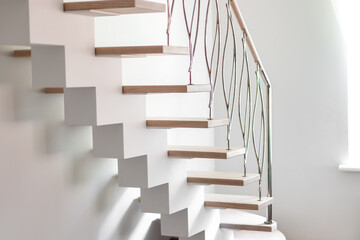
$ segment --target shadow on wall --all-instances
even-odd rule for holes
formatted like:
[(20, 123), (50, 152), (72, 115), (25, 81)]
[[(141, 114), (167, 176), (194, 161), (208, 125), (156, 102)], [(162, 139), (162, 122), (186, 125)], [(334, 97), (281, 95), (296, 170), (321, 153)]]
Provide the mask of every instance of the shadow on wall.
[(115, 205), (118, 200), (122, 197), (125, 192), (125, 188), (120, 188), (118, 187), (117, 176), (113, 176), (104, 186), (99, 193), (97, 199), (97, 210), (99, 214), (109, 211), (111, 207)]
[(138, 224), (143, 216), (143, 213), (141, 212), (140, 203), (138, 199), (134, 199), (128, 208), (123, 217), (117, 229), (117, 233), (116, 233), (120, 238), (121, 239), (121, 236), (126, 236), (131, 235), (132, 228)]
[[(155, 214), (145, 214), (141, 212), (140, 203), (139, 199), (135, 199), (131, 204), (124, 215), (121, 222), (120, 222), (116, 232), (113, 239), (124, 239), (128, 236), (128, 239), (140, 239), (139, 237), (141, 236), (141, 239), (147, 240), (170, 240), (172, 237), (167, 237), (161, 236), (160, 224), (160, 220), (158, 219), (152, 221), (148, 221), (149, 217), (153, 218)], [(140, 232), (145, 230), (145, 234)]]
[(167, 237), (161, 236), (161, 233), (160, 220), (158, 219), (152, 222), (146, 235), (144, 239), (145, 240), (152, 240), (156, 239), (163, 240), (177, 240), (178, 238)]

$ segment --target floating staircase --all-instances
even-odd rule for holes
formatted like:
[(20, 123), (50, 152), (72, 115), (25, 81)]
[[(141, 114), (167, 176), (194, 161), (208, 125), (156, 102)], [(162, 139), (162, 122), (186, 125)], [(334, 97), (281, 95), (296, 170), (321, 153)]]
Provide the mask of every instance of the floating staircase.
[[(264, 197), (259, 202), (258, 197), (220, 194), (204, 194), (204, 185), (246, 186), (259, 180), (259, 174), (249, 174), (245, 177), (240, 173), (210, 172), (187, 172), (181, 158), (197, 158), (228, 159), (245, 154), (245, 148), (235, 148), (228, 150), (224, 147), (196, 146), (166, 146), (166, 130), (174, 128), (188, 128), (205, 129), (226, 126), (230, 123), (228, 119), (184, 118), (146, 118), (145, 98), (142, 94), (157, 93), (182, 93), (209, 92), (212, 86), (200, 85), (122, 86), (122, 93), (117, 89), (109, 89), (103, 86), (101, 81), (89, 86), (76, 82), (79, 77), (107, 76), (116, 83), (120, 75), (111, 74), (119, 67), (107, 57), (189, 55), (189, 47), (158, 45), (154, 46), (131, 46), (95, 47), (96, 68), (88, 67), (78, 72), (65, 64), (63, 71), (67, 71), (66, 80), (59, 85), (64, 86), (71, 85), (65, 93), (65, 121), (71, 125), (91, 125), (93, 129), (94, 153), (100, 157), (118, 157), (119, 175), (119, 186), (141, 188), (141, 202), (143, 211), (161, 214), (161, 233), (167, 236), (178, 236), (180, 240), (190, 239), (209, 240), (232, 240), (234, 235), (219, 228), (240, 230), (271, 231), (276, 230), (276, 224), (268, 225), (257, 222), (253, 225), (241, 222), (237, 219), (220, 218), (221, 209), (260, 210), (273, 203), (273, 198)], [(74, 26), (69, 26), (74, 33), (81, 30), (83, 22), (69, 14), (59, 14), (55, 2), (60, 3), (60, 0), (34, 0), (32, 8), (27, 9), (30, 13), (31, 18), (38, 21), (29, 21), (31, 33), (38, 38), (35, 44), (50, 46), (68, 45), (73, 42), (57, 40), (62, 33), (51, 30), (53, 26), (39, 26), (35, 23), (48, 21), (59, 22), (63, 20), (74, 22)], [(158, 3), (138, 0), (107, 0), (103, 1), (76, 2), (64, 3), (64, 11), (82, 15), (99, 16), (165, 12), (167, 6)], [(50, 94), (64, 93), (64, 87), (43, 86), (44, 92)], [(31, 57), (31, 50), (16, 50), (13, 57)], [(78, 54), (84, 59), (91, 59), (95, 56), (87, 50)], [(93, 31), (86, 35), (76, 34), (89, 45)], [(129, 105), (123, 103), (131, 100), (136, 106), (137, 111), (129, 113)], [(43, 6), (49, 8), (49, 14), (43, 17), (39, 13)], [(67, 59), (77, 59), (78, 55), (69, 55)], [(93, 21), (89, 20), (84, 26), (91, 25)], [(41, 62), (33, 62), (33, 66), (38, 66)], [(80, 47), (79, 41), (73, 43)], [(48, 30), (46, 36), (41, 35)], [(107, 69), (104, 74), (102, 69)], [(44, 1), (46, 5), (40, 5)], [(114, 105), (108, 103), (119, 103)]]

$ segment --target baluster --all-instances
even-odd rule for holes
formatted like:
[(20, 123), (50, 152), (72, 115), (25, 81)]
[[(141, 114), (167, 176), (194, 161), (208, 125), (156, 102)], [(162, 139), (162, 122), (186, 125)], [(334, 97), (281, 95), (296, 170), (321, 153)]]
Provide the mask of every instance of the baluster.
[(174, 9), (174, 6), (175, 0), (172, 0), (171, 6), (170, 4), (170, 0), (167, 0), (167, 13), (168, 15), (167, 20), (168, 20), (166, 33), (167, 35), (167, 44), (169, 47), (170, 43), (170, 31), (172, 20), (173, 13)]
[[(211, 50), (211, 55), (209, 59), (208, 46), (207, 48), (208, 42), (208, 25), (210, 13), (211, 0), (208, 1), (205, 18), (204, 46), (205, 60), (209, 78), (209, 83), (211, 86), (209, 101), (209, 119), (212, 119), (212, 111), (214, 103), (214, 96), (219, 75), (220, 56), (221, 52), (221, 43), (220, 14), (218, 0), (214, 0), (215, 4), (216, 15), (215, 34), (214, 32), (213, 42)], [(214, 64), (214, 58), (216, 55), (216, 61)], [(215, 67), (215, 74), (212, 73)]]
[[(262, 185), (264, 165), (265, 159), (266, 135), (265, 124), (265, 116), (263, 92), (262, 89), (261, 84), (260, 67), (258, 63), (257, 62), (256, 78), (256, 82), (257, 86), (256, 87), (255, 100), (253, 109), (252, 124), (252, 139), (255, 156), (257, 162), (258, 168), (258, 172), (260, 176), (259, 183), (259, 201), (263, 200), (262, 199), (261, 189)], [(256, 117), (256, 113), (258, 102), (260, 99), (260, 127), (259, 140), (259, 144), (256, 144), (256, 136), (255, 127)]]
[[(244, 164), (243, 162), (243, 167), (244, 177), (248, 176), (247, 175), (247, 159), (249, 150), (251, 123), (251, 82), (248, 58), (247, 39), (246, 41), (247, 36), (246, 32), (243, 32), (242, 44), (243, 50), (243, 55), (241, 71), (240, 76), (240, 80), (238, 94), (238, 116), (243, 142), (245, 148), (245, 152), (243, 158)], [(241, 112), (242, 105), (242, 100), (241, 102), (243, 80), (244, 78), (245, 66), (246, 68), (246, 84), (246, 96), (244, 116), (244, 122), (241, 117), (242, 111)]]
[[(237, 85), (238, 81), (237, 76), (237, 56), (236, 41), (234, 28), (232, 20), (232, 16), (228, 4), (226, 4), (227, 16), (227, 21), (225, 39), (223, 51), (222, 66), (222, 85), (225, 104), (227, 112), (227, 116), (229, 120), (229, 124), (227, 126), (227, 147), (230, 151), (231, 147), (231, 134), (235, 104)], [(229, 88), (227, 93), (226, 90), (226, 78), (225, 74), (226, 70), (225, 68), (226, 66), (225, 62), (226, 55), (226, 51), (228, 46), (229, 34), (231, 33), (233, 44), (233, 50), (230, 79)]]
[[(185, 23), (189, 41), (189, 48), (190, 60), (189, 73), (190, 83), (188, 84), (192, 85), (193, 84), (192, 77), (192, 70), (194, 58), (196, 50), (196, 47), (198, 38), (200, 19), (200, 12), (201, 8), (200, 4), (200, 0), (194, 0), (194, 4), (192, 10), (191, 19), (190, 23), (187, 16), (185, 0), (183, 0), (183, 10)], [(193, 39), (194, 23), (195, 15), (197, 19), (196, 21), (195, 34), (195, 38), (193, 43)], [(197, 13), (197, 17), (196, 14), (196, 9), (198, 9)]]

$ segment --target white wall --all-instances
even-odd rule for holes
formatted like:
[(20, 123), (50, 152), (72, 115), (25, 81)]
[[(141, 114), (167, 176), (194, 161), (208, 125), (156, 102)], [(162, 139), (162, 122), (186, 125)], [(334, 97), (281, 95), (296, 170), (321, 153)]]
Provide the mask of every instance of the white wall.
[[(360, 174), (339, 172), (337, 167), (347, 156), (347, 93), (346, 66), (342, 38), (330, 0), (278, 0), (270, 1), (262, 0), (256, 1), (242, 0), (238, 1), (262, 60), (273, 84), (273, 136), (274, 182), (274, 217), (289, 240), (334, 240), (338, 239), (355, 240), (360, 239), (359, 219), (360, 207)], [(216, 168), (230, 171), (236, 169), (242, 171), (240, 159), (227, 162), (217, 162)], [(248, 192), (256, 193), (256, 188), (249, 191), (237, 189), (239, 193)], [(222, 139), (223, 132), (217, 132), (216, 139)], [(221, 188), (217, 191), (230, 192), (230, 188)], [(223, 110), (217, 108), (217, 114), (224, 114)], [(218, 102), (223, 97), (218, 94)], [(251, 168), (255, 170), (253, 162)]]

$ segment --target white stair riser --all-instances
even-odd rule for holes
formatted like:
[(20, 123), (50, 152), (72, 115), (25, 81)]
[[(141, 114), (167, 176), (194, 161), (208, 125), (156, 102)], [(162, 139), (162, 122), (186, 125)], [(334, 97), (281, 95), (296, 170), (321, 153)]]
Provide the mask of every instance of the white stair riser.
[(32, 44), (31, 47), (32, 76), (34, 88), (61, 88), (65, 87), (66, 77), (65, 54), (65, 49), (63, 45), (48, 45)]

